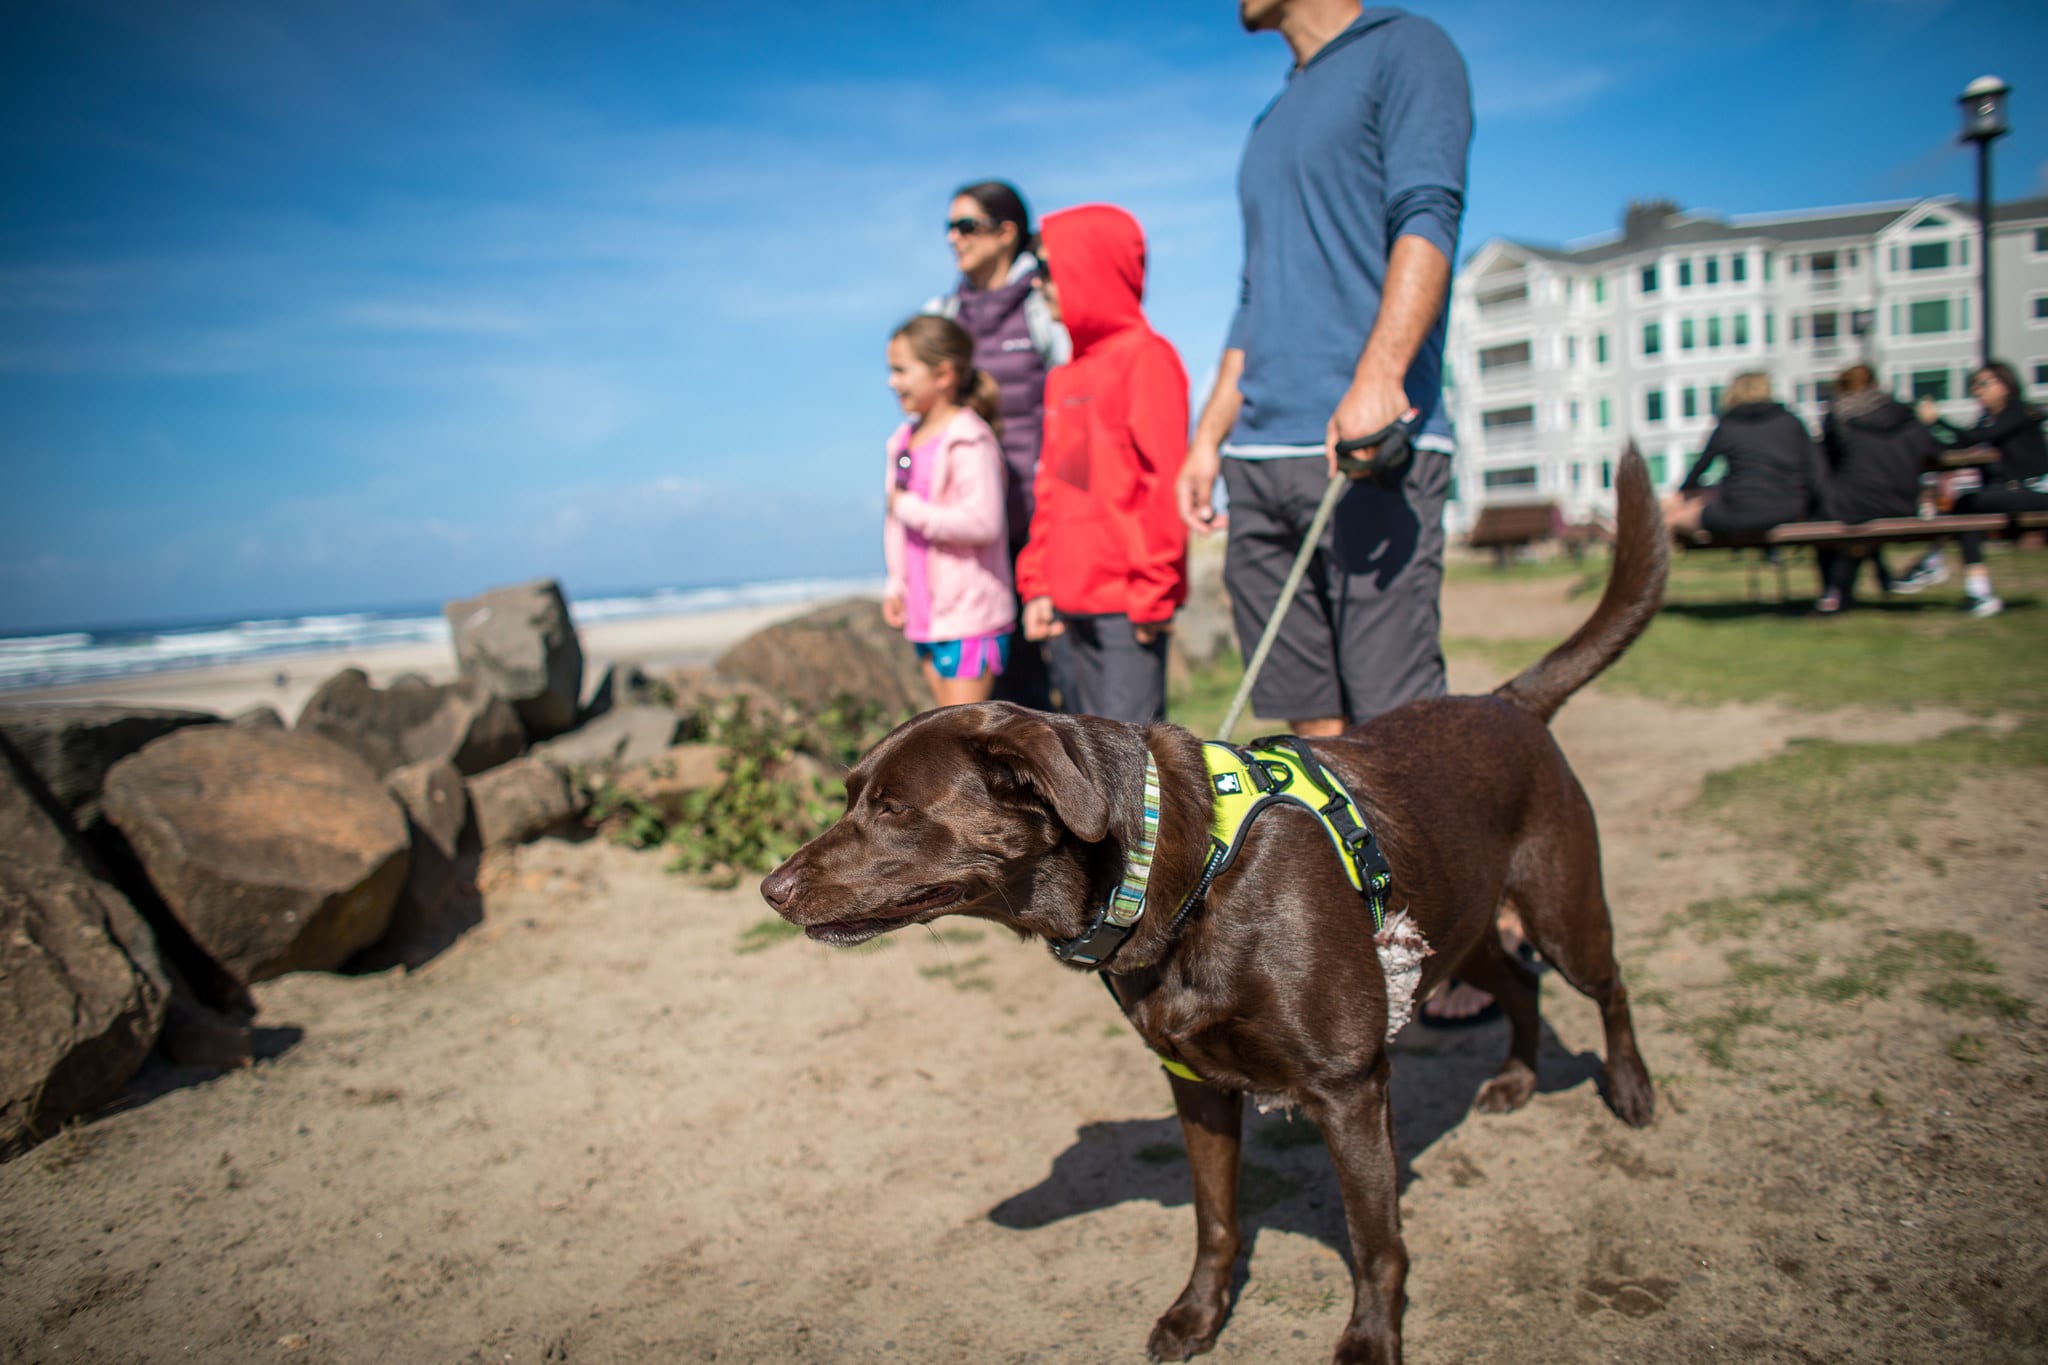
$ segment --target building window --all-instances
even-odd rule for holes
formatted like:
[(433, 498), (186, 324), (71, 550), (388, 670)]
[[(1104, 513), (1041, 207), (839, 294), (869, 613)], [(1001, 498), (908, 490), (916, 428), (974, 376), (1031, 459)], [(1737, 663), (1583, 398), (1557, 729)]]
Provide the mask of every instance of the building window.
[(1840, 314), (1833, 312), (1817, 312), (1812, 316), (1811, 335), (1815, 345), (1827, 345), (1837, 341), (1840, 331)]
[(1900, 251), (1898, 245), (1894, 245), (1889, 248), (1889, 272), (1896, 274), (1900, 269)]
[(1959, 263), (1961, 267), (1966, 268), (1970, 265), (1970, 239), (1966, 237), (1958, 240), (1959, 252)]
[(1609, 341), (1608, 336), (1604, 331), (1596, 335), (1595, 357), (1596, 363), (1603, 366), (1609, 364)]
[(1693, 263), (1691, 258), (1683, 258), (1678, 262), (1677, 279), (1678, 287), (1682, 289), (1691, 287), (1693, 280)]
[(1506, 489), (1526, 489), (1537, 487), (1537, 470), (1533, 465), (1513, 468), (1483, 471), (1482, 485), (1486, 490)]
[(1527, 434), (1535, 429), (1535, 410), (1533, 405), (1524, 404), (1481, 413), (1482, 430), (1488, 435), (1513, 436)]
[(1646, 357), (1661, 354), (1661, 323), (1651, 322), (1643, 325), (1642, 337), (1643, 353)]
[(1681, 394), (1681, 408), (1682, 416), (1688, 418), (1698, 417), (1698, 389), (1694, 386), (1688, 385), (1683, 388)]
[(1772, 282), (1773, 274), (1773, 256), (1767, 251), (1761, 255), (1762, 269), (1762, 280), (1766, 283)]
[(1947, 269), (1949, 265), (1949, 243), (1945, 241), (1911, 243), (1909, 254), (1909, 270), (1916, 271)]
[(1568, 335), (1566, 339), (1566, 357), (1568, 365), (1576, 365), (1577, 355), (1577, 340), (1576, 335)]
[(1709, 256), (1704, 259), (1703, 265), (1704, 273), (1704, 283), (1710, 287), (1719, 283), (1720, 261), (1719, 256)]
[(1601, 475), (1600, 486), (1604, 490), (1613, 488), (1613, 462), (1604, 460), (1601, 465)]
[(1826, 404), (1831, 402), (1836, 385), (1834, 379), (1817, 379), (1813, 386), (1815, 403)]
[(1744, 312), (1740, 312), (1732, 316), (1732, 341), (1734, 346), (1738, 348), (1746, 347), (1749, 343), (1748, 314)]
[(2035, 362), (2032, 368), (2032, 383), (2037, 386), (2048, 385), (2048, 362)]
[(1773, 346), (1775, 342), (1775, 314), (1767, 310), (1764, 314), (1764, 343), (1766, 347)]
[(1912, 371), (1911, 378), (1912, 401), (1917, 402), (1924, 398), (1937, 402), (1949, 401), (1951, 394), (1951, 376), (1948, 370)]
[(2032, 249), (2035, 254), (2048, 254), (2048, 227), (2038, 227), (2033, 230)]
[(1791, 317), (1790, 330), (1790, 340), (1795, 343), (1803, 339), (1804, 316), (1796, 313)]
[(1721, 410), (1724, 388), (1720, 385), (1711, 385), (1708, 392), (1708, 409), (1710, 413), (1717, 413)]
[(1908, 331), (1914, 335), (1944, 333), (1950, 330), (1950, 302), (1946, 299), (1915, 301), (1908, 307)]
[(1722, 343), (1722, 318), (1718, 315), (1714, 315), (1707, 318), (1706, 333), (1706, 344), (1709, 349), (1718, 349)]
[(1608, 397), (1603, 396), (1598, 401), (1598, 427), (1605, 431), (1611, 427), (1611, 403)]
[(1570, 485), (1575, 492), (1582, 487), (1584, 479), (1584, 464), (1575, 462), (1570, 467)]
[(1808, 261), (1810, 273), (1816, 277), (1816, 283), (1832, 281), (1838, 269), (1839, 263), (1837, 253), (1832, 251), (1812, 253)]
[(1890, 335), (1895, 337), (1900, 334), (1901, 326), (1901, 306), (1895, 301), (1890, 307)]
[(1693, 318), (1687, 317), (1680, 320), (1680, 346), (1682, 351), (1690, 351), (1695, 349), (1695, 326)]
[(1667, 475), (1667, 460), (1665, 454), (1659, 453), (1648, 456), (1646, 462), (1649, 476), (1654, 487), (1661, 487), (1665, 484)]
[(1592, 278), (1592, 293), (1594, 305), (1604, 305), (1606, 297), (1604, 276), (1597, 275)]
[(1568, 426), (1572, 429), (1577, 429), (1580, 424), (1581, 416), (1581, 404), (1579, 400), (1573, 399), (1568, 403)]
[(1532, 362), (1532, 349), (1529, 341), (1525, 340), (1479, 350), (1477, 358), (1479, 372), (1482, 377), (1497, 371), (1529, 369)]
[(1654, 388), (1646, 392), (1644, 409), (1645, 421), (1651, 423), (1661, 423), (1664, 419), (1664, 394), (1661, 388)]
[(1641, 273), (1641, 292), (1646, 295), (1658, 292), (1658, 266), (1653, 264), (1642, 268)]
[(1747, 254), (1739, 252), (1730, 257), (1730, 278), (1732, 283), (1740, 284), (1746, 282)]
[(2048, 321), (2048, 295), (2037, 295), (2032, 300), (2032, 319), (2037, 322)]

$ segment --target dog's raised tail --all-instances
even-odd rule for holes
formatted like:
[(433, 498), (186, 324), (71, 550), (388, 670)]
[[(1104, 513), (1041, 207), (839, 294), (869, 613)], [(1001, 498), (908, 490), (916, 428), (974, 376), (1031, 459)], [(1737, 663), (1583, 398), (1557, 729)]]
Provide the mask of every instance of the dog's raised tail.
[(1616, 529), (1610, 577), (1594, 612), (1567, 641), (1496, 690), (1496, 694), (1547, 722), (1570, 696), (1611, 665), (1649, 625), (1661, 603), (1668, 567), (1668, 533), (1643, 459), (1631, 441), (1618, 467), (1615, 483), (1617, 506)]

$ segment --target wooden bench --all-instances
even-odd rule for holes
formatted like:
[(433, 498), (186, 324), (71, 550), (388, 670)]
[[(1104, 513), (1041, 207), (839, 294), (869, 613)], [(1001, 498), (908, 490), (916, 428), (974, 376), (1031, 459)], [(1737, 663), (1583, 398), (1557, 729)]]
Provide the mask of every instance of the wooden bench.
[[(1855, 523), (1828, 521), (1787, 523), (1755, 532), (1717, 533), (1700, 530), (1678, 539), (1686, 548), (1733, 549), (1764, 548), (1766, 562), (1773, 563), (1777, 570), (1780, 602), (1790, 597), (1783, 558), (1774, 553), (1778, 548), (1792, 546), (1847, 548), (1870, 547), (1895, 542), (1921, 542), (1947, 539), (1969, 531), (1992, 537), (2017, 539), (2027, 533), (2048, 529), (2048, 512), (2038, 512), (1949, 514), (1929, 518), (1917, 517), (1887, 518)], [(1755, 598), (1757, 569), (1751, 564), (1750, 595)]]
[(1466, 539), (1472, 549), (1492, 549), (1497, 567), (1505, 567), (1513, 550), (1556, 537), (1562, 528), (1562, 518), (1557, 504), (1551, 501), (1488, 505), (1482, 507)]

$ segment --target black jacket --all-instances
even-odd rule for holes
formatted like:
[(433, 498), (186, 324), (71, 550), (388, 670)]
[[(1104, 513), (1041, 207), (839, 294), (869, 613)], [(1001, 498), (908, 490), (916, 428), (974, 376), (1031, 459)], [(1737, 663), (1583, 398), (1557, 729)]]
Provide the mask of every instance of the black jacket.
[(1872, 388), (1838, 398), (1823, 421), (1822, 443), (1829, 468), (1827, 508), (1829, 515), (1850, 522), (1915, 514), (1921, 476), (1940, 451), (1938, 443), (1908, 408), (1880, 389)]
[(2033, 480), (2048, 475), (2048, 440), (2044, 440), (2041, 414), (2028, 405), (2014, 399), (1999, 413), (1984, 412), (1977, 424), (1960, 431), (1944, 422), (1936, 423), (1932, 430), (1942, 445), (1951, 447), (1994, 446), (2000, 453), (2000, 463), (1983, 471), (1987, 484)]
[(1717, 486), (1723, 512), (1760, 525), (1802, 520), (1819, 509), (1825, 485), (1816, 445), (1801, 420), (1774, 401), (1744, 404), (1726, 411), (1681, 487), (1693, 490), (1716, 457), (1726, 458), (1726, 471)]

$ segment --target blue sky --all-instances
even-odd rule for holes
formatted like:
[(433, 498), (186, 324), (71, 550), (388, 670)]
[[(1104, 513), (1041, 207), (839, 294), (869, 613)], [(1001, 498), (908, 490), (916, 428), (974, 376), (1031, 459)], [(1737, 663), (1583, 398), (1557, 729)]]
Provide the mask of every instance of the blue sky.
[[(895, 419), (882, 360), (887, 331), (951, 276), (940, 226), (952, 186), (996, 174), (1022, 185), (1036, 211), (1104, 199), (1135, 211), (1151, 236), (1150, 314), (1187, 360), (1199, 399), (1227, 322), (1240, 244), (1233, 181), (1244, 134), (1289, 65), (1276, 35), (1242, 35), (1227, 0), (960, 4), (327, 3), (317, 0), (151, 5), (77, 1), (7, 8), (0, 45), (0, 631), (433, 602), (503, 581), (558, 575), (572, 593), (879, 571), (879, 445)], [(1658, 194), (1730, 214), (1973, 191), (1969, 155), (1954, 145), (1956, 93), (1987, 70), (2019, 85), (1997, 161), (2000, 198), (2048, 190), (2048, 6), (1909, 0), (1695, 4), (1466, 2), (1423, 5), (1467, 54), (1478, 110), (1464, 249), (1496, 234), (1557, 242), (1610, 230), (1627, 198)]]

